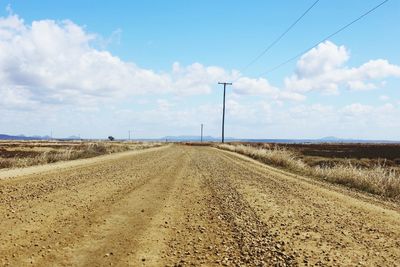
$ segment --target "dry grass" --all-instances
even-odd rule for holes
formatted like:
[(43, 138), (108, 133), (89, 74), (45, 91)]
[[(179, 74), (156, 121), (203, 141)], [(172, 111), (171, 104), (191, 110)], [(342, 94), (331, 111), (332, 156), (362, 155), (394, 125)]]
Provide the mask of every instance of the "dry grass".
[(257, 160), (274, 166), (281, 167), (288, 170), (325, 180), (332, 183), (341, 184), (353, 188), (374, 194), (379, 195), (397, 200), (400, 200), (400, 173), (392, 168), (388, 168), (382, 165), (378, 165), (368, 168), (364, 168), (354, 165), (350, 162), (343, 164), (331, 164), (324, 166), (310, 166), (305, 163), (293, 152), (284, 148), (275, 146), (268, 148), (257, 148), (240, 144), (239, 145), (223, 144), (215, 147), (222, 149), (242, 154)]
[(265, 163), (295, 171), (303, 171), (307, 166), (306, 164), (296, 158), (296, 155), (292, 152), (286, 149), (275, 146), (268, 149), (264, 148), (260, 149), (249, 146), (243, 145), (239, 145), (221, 144), (216, 147), (223, 149), (239, 153), (245, 155), (262, 162)]
[(312, 168), (314, 176), (327, 180), (331, 182), (341, 184), (374, 194), (380, 195), (395, 199), (400, 200), (400, 177), (399, 172), (391, 168), (387, 168), (381, 165), (377, 165), (370, 168), (364, 168), (355, 166), (349, 163), (345, 165), (343, 164), (324, 167), (319, 167), (319, 166)]
[[(132, 150), (139, 150), (154, 147), (161, 146), (162, 143), (149, 142), (131, 143), (105, 142), (83, 142), (77, 145), (76, 143), (59, 143), (49, 142), (31, 143), (25, 142), (27, 150), (29, 150), (32, 155), (22, 156), (17, 155), (13, 157), (9, 157), (3, 158), (0, 152), (0, 168), (17, 168), (51, 163), (61, 161), (65, 161), (93, 157), (101, 155)], [(17, 144), (23, 148), (24, 148), (24, 143)], [(61, 148), (53, 148), (59, 146)], [(42, 149), (47, 147), (47, 149)]]

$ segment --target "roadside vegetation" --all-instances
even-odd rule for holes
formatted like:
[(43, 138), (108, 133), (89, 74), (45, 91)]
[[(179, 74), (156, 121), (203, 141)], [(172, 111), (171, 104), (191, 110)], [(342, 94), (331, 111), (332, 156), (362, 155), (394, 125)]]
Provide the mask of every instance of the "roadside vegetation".
[(163, 143), (149, 142), (75, 142), (40, 141), (35, 142), (33, 141), (16, 141), (12, 142), (0, 142), (0, 168), (17, 168), (51, 163), (61, 161), (65, 161), (92, 157), (119, 152), (122, 152), (132, 150), (139, 150), (154, 147), (161, 146)]
[(351, 160), (346, 161), (325, 163), (321, 165), (311, 166), (303, 161), (296, 152), (283, 147), (267, 145), (261, 148), (248, 145), (238, 144), (220, 144), (215, 147), (234, 152), (248, 156), (261, 162), (285, 169), (293, 172), (302, 174), (327, 181), (333, 183), (341, 184), (346, 186), (374, 194), (390, 198), (399, 201), (400, 199), (400, 174), (399, 170), (392, 167), (388, 167), (383, 164), (379, 163), (373, 166), (367, 167), (356, 166)]

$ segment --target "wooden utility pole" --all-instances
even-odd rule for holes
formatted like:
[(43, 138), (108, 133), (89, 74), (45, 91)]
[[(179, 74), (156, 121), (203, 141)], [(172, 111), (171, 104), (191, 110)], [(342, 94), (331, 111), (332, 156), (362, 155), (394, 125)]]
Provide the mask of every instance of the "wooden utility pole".
[(203, 142), (203, 124), (201, 124), (201, 142)]
[(224, 143), (224, 131), (225, 115), (225, 103), (226, 89), (226, 85), (232, 85), (232, 83), (223, 82), (219, 82), (218, 84), (222, 84), (224, 85), (223, 102), (223, 109), (222, 126), (222, 143)]

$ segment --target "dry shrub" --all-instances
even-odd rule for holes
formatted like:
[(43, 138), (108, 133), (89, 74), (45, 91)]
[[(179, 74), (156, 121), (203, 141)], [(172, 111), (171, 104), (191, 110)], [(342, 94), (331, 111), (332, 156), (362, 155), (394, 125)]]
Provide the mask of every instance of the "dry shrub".
[(258, 148), (242, 145), (233, 145), (224, 144), (215, 146), (218, 148), (239, 153), (245, 155), (262, 162), (314, 177), (334, 183), (341, 184), (353, 188), (374, 194), (391, 198), (396, 200), (400, 200), (400, 173), (394, 169), (386, 167), (383, 165), (377, 165), (370, 168), (365, 168), (352, 164), (349, 160), (347, 164), (339, 163), (335, 163), (312, 167), (303, 162), (302, 160), (296, 157), (296, 154), (289, 150), (277, 147), (273, 147), (269, 149), (263, 148)]

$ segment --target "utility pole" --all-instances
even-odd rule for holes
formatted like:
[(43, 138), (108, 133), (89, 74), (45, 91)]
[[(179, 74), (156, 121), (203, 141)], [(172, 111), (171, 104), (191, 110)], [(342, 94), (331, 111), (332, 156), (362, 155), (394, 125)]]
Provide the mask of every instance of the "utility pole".
[(203, 124), (201, 124), (201, 142), (203, 142)]
[(129, 129), (128, 134), (128, 140), (129, 142), (131, 138), (130, 137), (131, 131)]
[(223, 82), (219, 82), (218, 84), (222, 84), (224, 85), (223, 102), (223, 109), (222, 126), (222, 143), (224, 143), (224, 130), (225, 114), (225, 103), (226, 89), (226, 85), (232, 85), (232, 83)]

